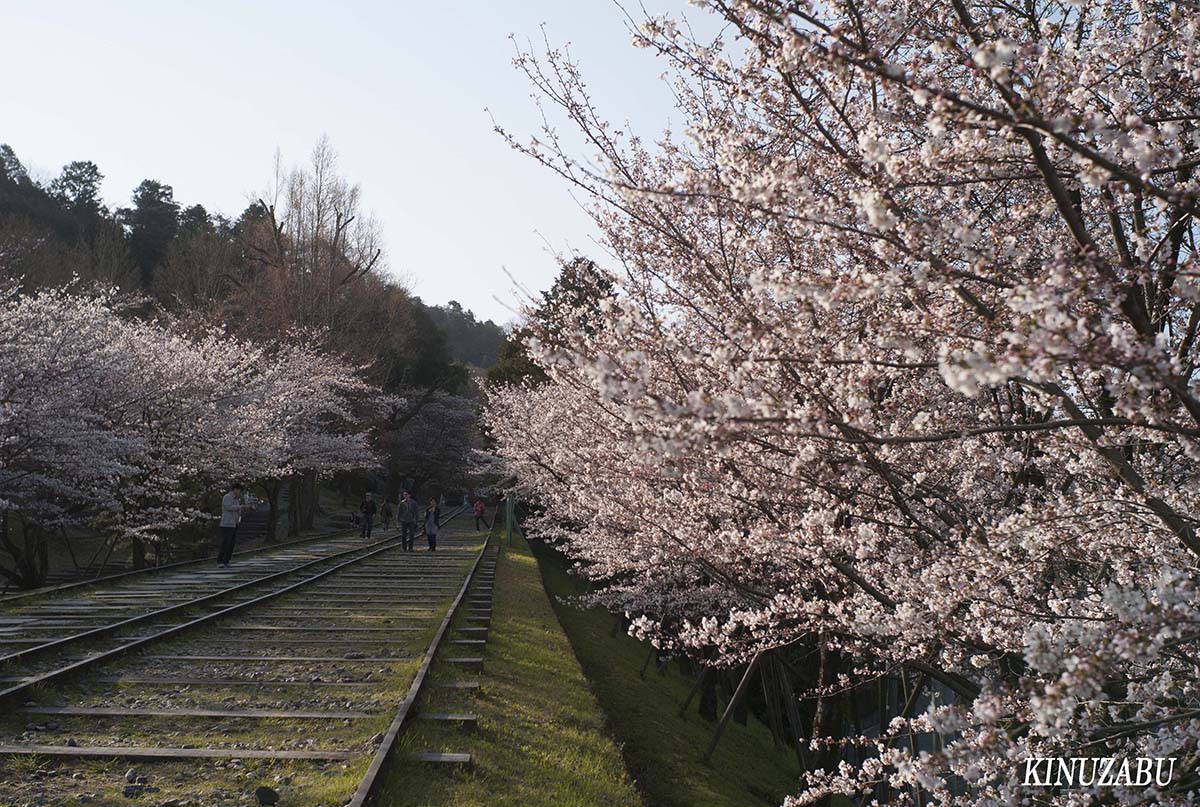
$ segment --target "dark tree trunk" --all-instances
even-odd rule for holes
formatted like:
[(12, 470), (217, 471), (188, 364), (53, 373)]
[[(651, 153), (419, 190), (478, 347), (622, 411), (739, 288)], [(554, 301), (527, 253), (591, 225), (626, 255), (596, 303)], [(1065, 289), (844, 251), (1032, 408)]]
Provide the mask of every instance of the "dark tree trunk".
[(260, 483), (265, 494), (269, 507), (265, 538), (265, 543), (272, 543), (277, 539), (279, 516), (279, 499), (283, 484), (282, 480), (276, 479), (271, 479)]
[(131, 557), (132, 565), (135, 570), (140, 570), (146, 568), (146, 549), (144, 541), (140, 538), (133, 538), (131, 541)]
[(13, 533), (9, 512), (5, 510), (0, 515), (0, 543), (13, 559), (12, 569), (0, 567), (0, 575), (17, 588), (26, 589), (36, 588), (44, 584), (48, 571), (48, 543), (46, 534), (36, 526), (17, 516), (22, 535), (19, 540)]
[(301, 493), (300, 478), (298, 474), (293, 474), (289, 479), (289, 499), (288, 503), (289, 513), (289, 518), (288, 537), (298, 537), (300, 531)]
[[(838, 696), (827, 694), (827, 690), (834, 683), (837, 673), (837, 656), (836, 651), (829, 649), (826, 637), (822, 634), (818, 637), (819, 647), (818, 676), (818, 697), (813, 722), (812, 736), (825, 737), (841, 736), (837, 726), (838, 710)], [(831, 772), (837, 769), (839, 752), (835, 746), (818, 752), (815, 762), (820, 769)], [(827, 807), (831, 803), (828, 796), (818, 803), (823, 807)]]
[(315, 471), (306, 470), (301, 473), (300, 484), (300, 503), (299, 514), (300, 522), (299, 526), (301, 530), (309, 530), (313, 529), (318, 508), (317, 493), (317, 476)]

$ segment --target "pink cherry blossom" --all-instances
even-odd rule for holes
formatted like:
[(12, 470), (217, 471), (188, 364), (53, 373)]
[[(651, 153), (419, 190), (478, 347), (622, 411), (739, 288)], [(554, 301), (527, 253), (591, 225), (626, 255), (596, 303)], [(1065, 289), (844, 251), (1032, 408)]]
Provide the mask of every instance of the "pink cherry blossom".
[[(876, 736), (859, 737), (830, 721), (814, 727), (813, 747), (873, 749), (862, 764), (827, 757), (789, 804), (809, 804), (830, 793), (922, 804), (1082, 804), (1080, 792), (1024, 790), (1022, 759), (1053, 756), (1193, 756), (1200, 739), (1196, 670), (1200, 536), (1200, 397), (1195, 232), (1200, 193), (1200, 15), (1186, 2), (1043, 3), (718, 0), (704, 4), (727, 22), (720, 41), (694, 41), (689, 26), (652, 19), (634, 38), (669, 64), (686, 134), (650, 142), (614, 132), (591, 103), (580, 70), (561, 51), (519, 57), (553, 121), (537, 139), (509, 141), (588, 195), (608, 253), (615, 295), (585, 329), (533, 321), (529, 351), (551, 379), (543, 386), (492, 391), (486, 423), (525, 494), (544, 507), (536, 530), (560, 542), (596, 586), (593, 601), (630, 615), (634, 632), (664, 648), (731, 665), (764, 650), (795, 646), (819, 649), (822, 684), (804, 696), (831, 709), (846, 688), (901, 674), (927, 693)], [(574, 155), (552, 128), (555, 109), (584, 134), (596, 153)], [(1159, 794), (1161, 804), (1193, 803), (1186, 775)], [(1103, 791), (1103, 803), (1142, 804), (1144, 788)], [(908, 733), (943, 735), (934, 753), (909, 744)]]

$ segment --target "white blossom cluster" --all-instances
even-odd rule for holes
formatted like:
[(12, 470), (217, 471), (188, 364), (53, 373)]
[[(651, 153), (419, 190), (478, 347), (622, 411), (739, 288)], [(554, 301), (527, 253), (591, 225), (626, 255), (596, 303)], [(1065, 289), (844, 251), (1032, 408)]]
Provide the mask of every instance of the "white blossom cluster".
[[(631, 617), (634, 631), (666, 648), (725, 663), (742, 662), (760, 650), (810, 642), (838, 661), (843, 684), (901, 671), (954, 692), (955, 703), (899, 717), (880, 737), (857, 739), (878, 751), (861, 766), (835, 759), (810, 774), (794, 805), (839, 792), (867, 802), (886, 784), (896, 803), (991, 804), (1194, 803), (1200, 747), (1200, 535), (1200, 301), (1195, 240), (1200, 190), (1200, 13), (1192, 2), (1076, 2), (715, 0), (705, 4), (727, 21), (723, 42), (695, 42), (688, 26), (652, 19), (634, 38), (672, 65), (686, 135), (649, 144), (610, 128), (591, 104), (578, 70), (559, 52), (517, 60), (546, 100), (558, 105), (600, 151), (587, 161), (569, 154), (552, 130), (521, 148), (589, 194), (610, 255), (615, 292), (586, 329), (537, 335), (528, 347), (551, 381), (492, 394), (486, 419), (499, 451), (544, 512), (539, 529), (559, 539), (597, 585), (596, 600)], [(1177, 756), (1177, 780), (1165, 790), (1025, 791), (1020, 775), (1026, 757)], [(948, 739), (936, 754), (895, 741), (910, 731), (941, 731)], [(856, 742), (827, 730), (811, 743)], [(834, 679), (808, 697), (831, 698)]]
[(201, 491), (236, 478), (247, 481), (281, 476), (302, 469), (324, 472), (367, 465), (374, 462), (353, 401), (372, 392), (353, 369), (302, 339), (285, 339), (271, 346), (241, 342), (216, 329), (189, 334), (180, 325), (129, 317), (113, 293), (84, 293), (69, 289), (25, 293), (0, 289), (0, 509), (17, 512), (46, 528), (70, 524), (90, 524), (111, 532), (153, 539), (167, 529), (210, 514), (196, 511)]

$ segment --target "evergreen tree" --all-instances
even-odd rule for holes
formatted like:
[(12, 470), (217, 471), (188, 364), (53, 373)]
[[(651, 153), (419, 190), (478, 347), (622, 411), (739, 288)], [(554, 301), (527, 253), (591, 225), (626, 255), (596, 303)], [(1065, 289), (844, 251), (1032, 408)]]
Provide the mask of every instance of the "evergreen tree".
[(488, 384), (505, 386), (528, 381), (534, 385), (548, 380), (543, 370), (530, 360), (525, 349), (524, 342), (529, 336), (535, 336), (544, 342), (551, 344), (560, 341), (562, 332), (578, 328), (590, 334), (601, 320), (600, 301), (614, 295), (614, 283), (589, 258), (577, 257), (562, 264), (560, 274), (527, 321), (520, 327), (513, 329), (499, 348), (497, 362), (488, 372)]
[(37, 230), (50, 230), (66, 243), (74, 243), (78, 236), (78, 230), (72, 217), (54, 197), (29, 177), (28, 172), (11, 147), (6, 144), (0, 144), (0, 218), (9, 217), (23, 219)]
[(154, 180), (146, 179), (138, 186), (133, 195), (134, 207), (121, 211), (122, 218), (130, 233), (130, 251), (139, 271), (143, 289), (151, 288), (155, 271), (161, 266), (167, 255), (170, 244), (178, 232), (180, 223), (180, 207), (174, 199), (172, 187)]
[(76, 222), (78, 235), (86, 242), (91, 243), (94, 239), (100, 223), (109, 214), (100, 198), (100, 184), (103, 177), (96, 164), (90, 161), (73, 161), (65, 166), (59, 176), (49, 186), (50, 193), (62, 206)]

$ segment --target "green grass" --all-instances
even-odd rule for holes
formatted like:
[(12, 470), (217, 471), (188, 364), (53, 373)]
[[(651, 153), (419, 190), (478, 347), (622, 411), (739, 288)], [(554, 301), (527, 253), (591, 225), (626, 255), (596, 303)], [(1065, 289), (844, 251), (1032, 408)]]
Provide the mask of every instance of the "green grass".
[(556, 613), (617, 737), (622, 741), (626, 761), (651, 807), (745, 807), (757, 804), (779, 805), (785, 795), (799, 791), (800, 767), (792, 751), (776, 747), (767, 728), (751, 717), (745, 725), (730, 723), (710, 763), (701, 758), (712, 737), (715, 725), (700, 718), (693, 709), (684, 719), (677, 714), (695, 679), (681, 674), (670, 664), (662, 675), (651, 666), (644, 679), (639, 674), (650, 647), (626, 635), (612, 636), (613, 615), (599, 609), (582, 610), (558, 599), (583, 593), (585, 584), (569, 575), (556, 554), (539, 549), (538, 558), (547, 590), (554, 596)]
[[(375, 804), (380, 806), (511, 807), (640, 807), (642, 802), (625, 769), (620, 751), (606, 730), (605, 719), (559, 625), (540, 581), (537, 564), (523, 542), (503, 550), (498, 561), (492, 623), (482, 674), (457, 673), (435, 663), (422, 709), (431, 712), (475, 712), (479, 726), (474, 730), (414, 722), (396, 746)], [(471, 770), (437, 768), (413, 761), (412, 754), (423, 750), (471, 752), (474, 764)], [(436, 685), (455, 679), (482, 681), (478, 693), (439, 689)]]

